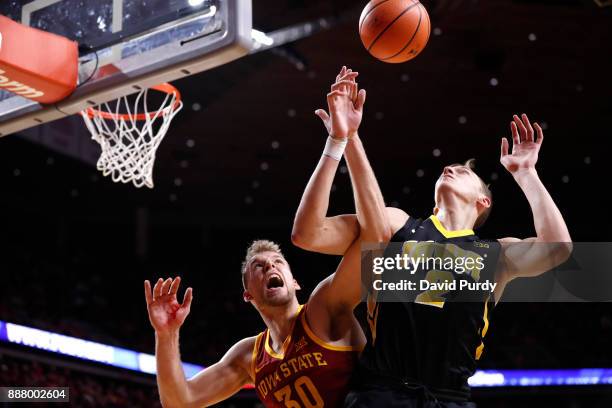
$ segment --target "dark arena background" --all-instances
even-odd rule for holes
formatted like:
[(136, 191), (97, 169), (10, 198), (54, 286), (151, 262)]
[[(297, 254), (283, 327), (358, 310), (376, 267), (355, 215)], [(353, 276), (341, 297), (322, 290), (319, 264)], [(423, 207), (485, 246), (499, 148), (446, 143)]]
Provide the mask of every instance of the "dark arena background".
[[(357, 27), (363, 0), (256, 0), (253, 5), (253, 28), (266, 32), (308, 25), (309, 35), (174, 83), (186, 102), (159, 149), (154, 173), (155, 189), (139, 189), (104, 178), (87, 159), (64, 153), (72, 148), (17, 135), (0, 138), (0, 386), (70, 386), (72, 407), (160, 407), (154, 376), (145, 372), (154, 363), (144, 357), (132, 369), (124, 362), (136, 355), (124, 350), (122, 362), (107, 364), (96, 347), (80, 352), (85, 343), (60, 346), (67, 338), (54, 338), (60, 349), (52, 350), (36, 340), (49, 332), (145, 354), (154, 354), (154, 334), (147, 317), (142, 280), (179, 275), (194, 289), (194, 305), (181, 333), (182, 360), (202, 367), (215, 363), (236, 340), (256, 334), (265, 327), (254, 308), (242, 300), (240, 266), (249, 242), (262, 237), (279, 242), (302, 288), (300, 302), (338, 264), (339, 258), (305, 252), (291, 245), (291, 224), (304, 188), (320, 156), (327, 134), (313, 110), (326, 107), (325, 95), (342, 64), (361, 72), (357, 82), (369, 92), (360, 133), (388, 205), (423, 218), (432, 212), (434, 183), (444, 165), (476, 158), (476, 170), (491, 186), (495, 208), (479, 235), (487, 238), (534, 235), (531, 211), (520, 189), (499, 163), (499, 139), (508, 135), (512, 114), (526, 113), (543, 126), (546, 139), (538, 163), (539, 174), (560, 208), (575, 242), (610, 241), (610, 156), (612, 129), (612, 8), (602, 0), (422, 0), (431, 15), (432, 31), (428, 45), (416, 59), (403, 64), (385, 64), (370, 57), (360, 42)], [(612, 309), (609, 303), (501, 303), (494, 311), (479, 369), (515, 372), (518, 378), (499, 387), (474, 386), (473, 399), (483, 408), (527, 407), (612, 408)], [(342, 164), (331, 195), (330, 214), (354, 212), (348, 169)], [(61, 121), (40, 126), (61, 133), (70, 132), (69, 142), (79, 146), (93, 144), (84, 128), (76, 129)], [(261, 407), (252, 388), (217, 406), (230, 407)], [(22, 340), (8, 340), (6, 322), (43, 331), (24, 331)]]

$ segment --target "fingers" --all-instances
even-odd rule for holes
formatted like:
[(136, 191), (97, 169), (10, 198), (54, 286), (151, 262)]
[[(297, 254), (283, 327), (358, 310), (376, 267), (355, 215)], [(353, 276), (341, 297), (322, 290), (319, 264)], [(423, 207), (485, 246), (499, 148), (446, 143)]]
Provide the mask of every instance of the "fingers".
[(330, 119), (329, 115), (325, 110), (321, 109), (317, 109), (315, 112), (315, 113), (325, 124)]
[(150, 282), (147, 280), (144, 281), (145, 299), (148, 306), (152, 301), (152, 294)]
[(340, 83), (348, 89), (348, 88), (352, 82), (353, 83), (358, 74), (358, 73), (354, 72), (350, 72), (345, 75), (337, 77), (336, 82), (332, 85), (330, 90), (334, 90), (333, 88), (336, 84)]
[(355, 104), (357, 99), (358, 93), (358, 85), (356, 82), (352, 82), (350, 86), (349, 85), (350, 93), (350, 97), (351, 101)]
[(343, 67), (343, 68), (340, 72), (336, 77), (336, 82), (341, 80), (347, 77), (356, 77), (358, 74), (358, 72), (354, 72), (350, 69), (346, 69), (346, 67)]
[(350, 72), (345, 75), (339, 78), (336, 82), (337, 83), (343, 81), (349, 81), (349, 83), (351, 83), (355, 82), (356, 78), (359, 74), (358, 72)]
[(153, 289), (153, 300), (154, 300), (160, 297), (162, 288), (163, 280), (162, 278), (159, 278), (155, 285)]
[(165, 295), (176, 295), (179, 289), (181, 281), (181, 277), (176, 277), (175, 279), (169, 278), (165, 280), (161, 278), (158, 279), (152, 291), (151, 290), (151, 286), (149, 281), (145, 280), (144, 284), (145, 290), (145, 297), (148, 304), (156, 300)]
[(347, 69), (346, 65), (345, 67), (344, 65), (340, 72), (336, 77), (336, 82), (340, 80), (347, 75), (352, 73), (352, 69)]
[(516, 115), (513, 115), (514, 121), (520, 133), (520, 142), (525, 141), (526, 141), (527, 135), (527, 130), (520, 118)]
[(500, 159), (509, 154), (509, 144), (508, 139), (504, 137), (501, 141), (501, 150)]
[(337, 82), (343, 80), (355, 80), (355, 79), (359, 74), (359, 72), (355, 72), (349, 71), (347, 73), (341, 76), (337, 79)]
[(327, 94), (327, 99), (330, 104), (333, 102), (334, 97), (339, 97), (348, 96), (348, 94), (347, 92), (343, 92), (338, 90), (335, 90)]
[(532, 126), (526, 114), (522, 114), (522, 120), (524, 125), (525, 125), (527, 132), (527, 136), (526, 141), (533, 142), (534, 140), (534, 131)]
[[(352, 84), (355, 84), (355, 79), (359, 74), (358, 72), (354, 72), (349, 68), (343, 66), (340, 71), (336, 78), (336, 82), (331, 85), (330, 91), (333, 93), (333, 91), (340, 91), (347, 94), (353, 103), (355, 104), (358, 93), (358, 89)], [(328, 93), (328, 104), (330, 101), (330, 96)]]
[(348, 80), (340, 80), (332, 85), (331, 87), (331, 91), (339, 90), (342, 91), (346, 91), (346, 87), (350, 89), (350, 87), (354, 85), (355, 83)]
[(189, 287), (186, 291), (184, 295), (183, 302), (181, 306), (183, 308), (189, 309), (191, 305), (193, 297), (193, 291), (191, 287)]
[(511, 122), (510, 125), (513, 141), (513, 146), (516, 145), (520, 144), (520, 139), (517, 126), (515, 122)]
[(168, 294), (169, 292), (170, 287), (172, 283), (172, 278), (167, 278), (164, 282), (161, 289), (161, 294), (162, 296)]
[(346, 66), (343, 66), (340, 71), (340, 72), (336, 77), (336, 81), (337, 81), (344, 75), (345, 75), (347, 69)]
[(360, 111), (362, 110), (365, 103), (366, 97), (366, 91), (367, 90), (361, 89), (358, 94), (355, 108)]
[(537, 134), (537, 138), (536, 143), (541, 144), (542, 144), (544, 138), (543, 131), (539, 124), (536, 121), (534, 124)]
[(173, 281), (170, 287), (169, 292), (170, 295), (175, 295), (178, 291), (181, 282), (181, 278), (180, 277), (176, 277)]

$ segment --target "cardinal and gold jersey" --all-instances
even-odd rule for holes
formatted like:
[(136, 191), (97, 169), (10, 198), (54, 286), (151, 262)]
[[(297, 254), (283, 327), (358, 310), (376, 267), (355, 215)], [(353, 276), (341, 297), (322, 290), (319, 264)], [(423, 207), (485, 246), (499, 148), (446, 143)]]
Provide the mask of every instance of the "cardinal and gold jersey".
[(267, 329), (257, 336), (253, 352), (253, 372), (255, 376), (255, 388), (258, 396), (267, 408), (307, 408), (340, 407), (348, 391), (350, 379), (357, 361), (359, 349), (348, 346), (334, 346), (323, 341), (312, 332), (306, 319), (306, 306), (300, 306), (292, 331), (280, 354), (275, 352), (270, 346), (269, 330)]

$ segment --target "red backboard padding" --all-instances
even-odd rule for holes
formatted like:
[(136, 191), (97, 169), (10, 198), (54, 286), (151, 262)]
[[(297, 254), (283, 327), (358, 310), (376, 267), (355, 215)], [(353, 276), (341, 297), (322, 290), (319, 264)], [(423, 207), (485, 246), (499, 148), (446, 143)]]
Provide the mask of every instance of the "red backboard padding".
[(76, 87), (78, 75), (78, 44), (64, 37), (26, 26), (0, 15), (0, 89), (8, 91), (40, 103), (52, 103), (60, 101), (72, 93)]

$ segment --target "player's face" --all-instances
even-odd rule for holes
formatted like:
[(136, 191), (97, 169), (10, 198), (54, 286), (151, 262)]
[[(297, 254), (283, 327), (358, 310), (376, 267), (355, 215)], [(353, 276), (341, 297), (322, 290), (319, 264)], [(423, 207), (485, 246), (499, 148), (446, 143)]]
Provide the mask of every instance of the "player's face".
[(444, 194), (453, 194), (459, 196), (468, 202), (476, 202), (483, 195), (481, 182), (479, 178), (468, 166), (460, 165), (450, 165), (445, 167), (442, 173), (436, 183), (435, 194), (435, 199), (436, 203), (440, 202)]
[(300, 288), (292, 275), (289, 265), (283, 256), (273, 251), (258, 253), (250, 260), (248, 265), (247, 290), (256, 305), (267, 306), (280, 306), (290, 302), (296, 297), (296, 290)]

